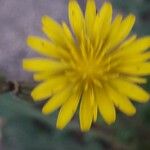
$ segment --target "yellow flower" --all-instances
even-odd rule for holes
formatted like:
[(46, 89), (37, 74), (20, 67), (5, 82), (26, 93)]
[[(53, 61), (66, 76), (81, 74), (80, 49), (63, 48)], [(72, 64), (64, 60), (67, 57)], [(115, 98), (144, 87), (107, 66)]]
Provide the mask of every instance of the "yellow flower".
[(150, 74), (150, 52), (146, 51), (150, 46), (150, 37), (137, 38), (135, 34), (131, 36), (129, 34), (135, 22), (135, 16), (131, 14), (124, 18), (119, 13), (112, 21), (112, 6), (109, 2), (105, 2), (100, 10), (96, 12), (95, 0), (87, 0), (85, 15), (82, 12), (79, 5), (76, 0), (69, 0), (68, 10), (69, 20), (72, 29), (72, 33), (66, 23), (59, 24), (51, 18), (47, 16), (42, 16), (42, 29), (48, 38), (47, 40), (36, 36), (29, 36), (27, 40), (27, 45), (40, 54), (46, 56), (46, 58), (31, 58), (23, 60), (23, 68), (28, 71), (34, 72), (34, 80), (42, 82), (32, 91), (31, 95), (35, 101), (43, 100), (49, 98), (48, 102), (44, 106), (42, 110), (43, 114), (49, 114), (60, 108), (57, 121), (57, 128), (62, 129), (66, 126), (73, 116), (79, 105), (79, 111), (80, 127), (82, 131), (87, 131), (90, 129), (92, 122), (97, 121), (97, 114), (99, 111), (106, 123), (111, 124), (116, 120), (116, 114), (115, 107), (130, 117), (137, 111), (130, 100), (143, 103), (148, 101), (150, 96), (146, 91), (139, 86), (139, 85), (147, 82), (143, 76)]

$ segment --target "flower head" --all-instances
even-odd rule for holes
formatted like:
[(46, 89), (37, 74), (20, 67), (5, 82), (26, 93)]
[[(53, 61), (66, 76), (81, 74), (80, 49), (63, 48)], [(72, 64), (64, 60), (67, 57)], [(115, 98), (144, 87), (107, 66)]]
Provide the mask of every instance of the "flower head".
[(135, 16), (131, 14), (124, 18), (119, 14), (112, 20), (112, 7), (109, 2), (105, 2), (100, 10), (97, 13), (95, 2), (94, 0), (87, 0), (85, 15), (82, 12), (76, 0), (69, 0), (68, 10), (69, 20), (71, 27), (72, 33), (66, 23), (59, 24), (51, 18), (47, 16), (42, 16), (42, 29), (48, 39), (44, 39), (36, 36), (29, 36), (27, 40), (27, 45), (40, 54), (46, 56), (46, 58), (31, 58), (23, 60), (23, 67), (25, 70), (34, 72), (34, 80), (42, 82), (32, 91), (31, 95), (35, 101), (43, 100), (49, 98), (48, 102), (44, 106), (42, 111), (45, 115), (53, 112), (57, 109), (60, 108), (57, 121), (57, 127), (61, 129), (65, 127), (74, 115), (79, 105), (79, 113), (80, 127), (82, 131), (86, 131), (90, 129), (92, 122), (97, 120), (97, 114), (99, 111), (106, 123), (111, 124), (116, 120), (116, 114), (115, 107), (127, 115), (132, 116), (137, 111), (130, 100), (141, 102), (147, 102), (150, 96), (146, 91), (139, 86), (139, 84), (147, 83), (144, 76), (150, 74), (150, 52), (146, 51), (150, 46), (150, 37), (137, 38), (136, 35), (129, 35), (130, 31), (131, 31), (135, 21)]

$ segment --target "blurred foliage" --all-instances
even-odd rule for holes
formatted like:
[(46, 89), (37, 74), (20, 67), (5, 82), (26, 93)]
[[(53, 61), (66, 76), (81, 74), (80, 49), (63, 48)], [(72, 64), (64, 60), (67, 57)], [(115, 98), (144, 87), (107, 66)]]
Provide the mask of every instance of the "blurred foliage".
[[(1, 124), (0, 122), (1, 134), (1, 142), (3, 145), (4, 150), (77, 150), (75, 149), (84, 150), (146, 150), (150, 150), (150, 127), (149, 129), (150, 121), (150, 103), (145, 104), (141, 105), (136, 104), (137, 106), (137, 113), (134, 117), (130, 118), (118, 112), (118, 117), (116, 123), (113, 125), (109, 126), (105, 124), (101, 117), (99, 117), (97, 123), (93, 124), (92, 128), (89, 133), (84, 133), (80, 132), (76, 116), (67, 128), (62, 131), (56, 129), (55, 126), (57, 112), (49, 116), (45, 116), (40, 113), (40, 107), (44, 104), (40, 103), (33, 103), (29, 95), (29, 92), (26, 84), (18, 83), (20, 85), (17, 91), (14, 92), (15, 88), (5, 88), (8, 89), (0, 95), (0, 116)], [(0, 86), (13, 86), (8, 82), (4, 81), (0, 82)], [(12, 92), (8, 92), (9, 89)], [(146, 88), (149, 89), (148, 85)], [(29, 85), (29, 89), (31, 88)]]
[[(0, 116), (3, 121), (2, 130), (2, 142), (6, 150), (68, 150), (72, 149), (91, 150), (105, 150), (109, 149), (120, 150), (126, 149), (124, 150), (134, 150), (141, 149), (148, 150), (150, 147), (149, 141), (150, 139), (150, 131), (149, 127), (150, 121), (150, 104), (139, 105), (138, 114), (133, 118), (128, 118), (118, 113), (119, 115), (117, 122), (114, 125), (110, 126), (105, 125), (105, 124), (101, 118), (99, 118), (98, 123), (93, 125), (92, 130), (88, 133), (81, 133), (75, 119), (65, 130), (61, 131), (55, 129), (56, 113), (49, 116), (45, 116), (41, 114), (38, 108), (41, 107), (41, 104), (35, 104), (31, 102), (29, 96), (22, 93), (20, 89), (20, 93), (17, 94), (17, 96), (13, 93), (8, 93), (8, 92), (1, 94), (0, 99)], [(29, 98), (24, 100), (23, 97)], [(8, 82), (5, 83), (7, 86)]]
[[(0, 150), (66, 150), (150, 150), (150, 103), (144, 104), (142, 105), (136, 104), (137, 108), (137, 114), (133, 117), (129, 118), (118, 112), (118, 118), (115, 124), (111, 126), (107, 126), (99, 116), (97, 123), (93, 124), (92, 128), (89, 133), (84, 133), (80, 132), (78, 124), (76, 117), (74, 119), (65, 130), (61, 131), (55, 129), (55, 125), (57, 112), (52, 115), (48, 116), (42, 115), (39, 108), (42, 106), (42, 103), (33, 103), (30, 97), (30, 91), (33, 87), (26, 83), (7, 82), (4, 77), (0, 76), (0, 140)], [(121, 11), (126, 14), (131, 12), (135, 14), (137, 18), (137, 22), (134, 30), (137, 34), (142, 35), (146, 35), (150, 34), (150, 0), (111, 0), (117, 11)], [(150, 80), (145, 88), (150, 92)]]
[(149, 35), (150, 33), (150, 0), (124, 0), (126, 1), (122, 0), (112, 0), (112, 4), (113, 3), (116, 10), (123, 12), (126, 14), (127, 13), (131, 13), (135, 14), (137, 19), (136, 22), (134, 30), (138, 35)]
[(7, 93), (0, 96), (0, 114), (1, 116), (4, 120), (4, 126), (2, 130), (3, 135), (3, 139), (2, 139), (7, 150), (57, 150), (55, 149), (62, 150), (82, 150), (92, 150), (94, 146), (94, 150), (100, 150), (101, 146), (100, 143), (92, 138), (84, 138), (83, 140), (83, 135), (77, 130), (73, 127), (68, 129), (69, 130), (60, 131), (56, 130), (54, 126), (55, 119), (55, 115), (50, 117), (42, 115), (36, 108), (34, 108), (33, 104), (27, 102), (15, 96), (11, 93)]

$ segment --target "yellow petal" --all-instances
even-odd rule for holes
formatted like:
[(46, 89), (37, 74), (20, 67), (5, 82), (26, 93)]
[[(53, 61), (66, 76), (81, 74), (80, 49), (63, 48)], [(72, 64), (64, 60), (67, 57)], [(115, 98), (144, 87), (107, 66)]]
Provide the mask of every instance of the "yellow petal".
[(150, 96), (147, 92), (140, 87), (135, 84), (131, 82), (126, 81), (122, 79), (113, 79), (115, 80), (111, 81), (112, 85), (119, 91), (123, 94), (132, 99), (138, 102), (147, 102), (149, 100)]
[(150, 52), (149, 51), (147, 52), (141, 53), (130, 55), (122, 56), (120, 59), (122, 60), (122, 64), (125, 65), (131, 65), (129, 66), (138, 64), (148, 61), (146, 60), (150, 60)]
[(62, 129), (69, 123), (77, 109), (78, 104), (80, 99), (81, 94), (80, 93), (82, 92), (74, 92), (64, 104), (61, 108), (58, 115), (57, 122), (57, 128)]
[(95, 22), (93, 28), (93, 32), (92, 36), (94, 40), (95, 38), (95, 48), (99, 48), (98, 47), (100, 43), (100, 41), (102, 41), (107, 35), (110, 28), (110, 26), (112, 18), (112, 5), (110, 3), (106, 2), (105, 2), (102, 7), (98, 13), (98, 15), (96, 17)]
[(98, 106), (99, 111), (107, 124), (111, 124), (115, 122), (116, 118), (116, 114), (114, 105), (111, 100), (110, 100), (106, 94), (106, 93), (103, 89), (103, 92), (100, 88), (98, 91), (98, 88), (95, 92), (97, 93), (95, 93), (96, 97), (96, 101)]
[(55, 43), (64, 47), (65, 47), (65, 45), (62, 39), (64, 39), (64, 35), (63, 30), (60, 24), (59, 24), (50, 17), (46, 16), (43, 16), (42, 19), (42, 26), (43, 24), (42, 28), (43, 32)]
[(23, 62), (23, 69), (25, 69), (25, 70), (34, 72), (41, 71), (48, 71), (52, 73), (60, 72), (61, 71), (67, 68), (66, 65), (61, 62), (55, 61), (49, 59), (39, 58), (27, 58), (29, 59), (24, 59)]
[[(139, 54), (139, 55), (137, 55), (135, 56), (136, 58), (133, 58), (139, 61), (142, 62), (142, 61), (147, 61), (147, 60), (150, 60), (150, 52), (149, 51), (146, 51), (146, 52), (142, 53)], [(142, 54), (140, 55), (140, 54)], [(140, 57), (141, 56), (141, 57)]]
[(90, 37), (92, 33), (92, 28), (95, 20), (96, 14), (96, 9), (95, 0), (87, 0), (86, 8), (85, 15), (85, 20), (87, 32)]
[(115, 39), (113, 38), (116, 38), (116, 34), (118, 33), (118, 29), (121, 23), (122, 18), (122, 14), (121, 16), (120, 14), (116, 16), (111, 26), (111, 29), (109, 34), (109, 38), (110, 42)]
[(69, 43), (67, 42), (68, 41), (72, 44), (74, 45), (74, 40), (71, 32), (69, 28), (65, 22), (63, 22), (62, 25), (64, 32), (64, 33), (66, 37), (64, 40), (68, 40), (66, 42), (68, 43), (65, 44)]
[(69, 53), (70, 54), (71, 54), (69, 58), (69, 60), (71, 56), (76, 60), (78, 61), (78, 49), (76, 49), (75, 42), (70, 31), (68, 27), (64, 22), (63, 24), (62, 24), (65, 36), (66, 36), (64, 40), (68, 49)]
[(70, 0), (69, 3), (68, 8), (68, 12), (70, 24), (72, 28), (72, 29), (74, 32), (77, 38), (80, 39), (80, 34), (84, 27), (84, 19), (82, 11), (77, 1), (78, 0)]
[(118, 92), (113, 89), (113, 88), (108, 85), (106, 88), (107, 88), (107, 92), (109, 97), (113, 102), (117, 108), (118, 108), (124, 113), (129, 116), (131, 116), (135, 114), (136, 112), (136, 110), (134, 106), (133, 105), (126, 96), (122, 95)]
[(106, 24), (111, 22), (112, 18), (112, 7), (111, 3), (107, 2), (105, 2), (101, 8), (98, 13), (99, 16), (101, 21), (104, 21), (100, 23), (104, 24), (102, 25), (104, 26)]
[(36, 73), (33, 75), (33, 79), (36, 81), (40, 81), (45, 80), (50, 78), (51, 74), (52, 73), (44, 72), (40, 73), (42, 72), (38, 73)]
[(117, 37), (116, 36), (118, 33), (118, 29), (120, 26), (122, 18), (122, 15), (117, 15), (112, 24), (110, 27), (110, 30), (108, 35), (107, 40), (104, 44), (103, 49), (105, 49), (105, 53), (107, 53), (111, 51), (112, 50), (114, 49), (112, 49), (114, 46), (114, 40), (115, 42)]
[(88, 91), (84, 91), (83, 95), (82, 96), (80, 107), (79, 117), (80, 119), (80, 126), (81, 130), (85, 132), (89, 130), (90, 129), (93, 118), (93, 107), (92, 107), (90, 98), (91, 98), (89, 93)]
[[(107, 52), (109, 55), (110, 59), (112, 62), (116, 62), (116, 60), (119, 61), (117, 60), (121, 61), (119, 60), (123, 61), (128, 59), (129, 57), (130, 59), (130, 55), (127, 54), (129, 53), (121, 52), (124, 50), (128, 48), (136, 39), (136, 35), (134, 35), (130, 37), (124, 42), (116, 49), (111, 49), (111, 38), (109, 43), (108, 46)], [(107, 48), (107, 43), (109, 42), (106, 42), (106, 46)], [(133, 56), (132, 54), (131, 56)]]
[(139, 77), (129, 76), (124, 78), (126, 78), (126, 79), (132, 82), (141, 84), (142, 83), (147, 83), (147, 79)]
[(97, 105), (94, 106), (93, 115), (93, 121), (96, 122), (97, 118)]
[(113, 40), (111, 44), (111, 48), (115, 47), (116, 46), (127, 37), (132, 29), (133, 26), (135, 22), (135, 16), (131, 14), (132, 15), (127, 16), (122, 22), (118, 28), (118, 32), (116, 34), (116, 38), (111, 39)]
[(55, 93), (61, 89), (66, 85), (67, 81), (65, 77), (63, 76), (57, 76), (59, 77), (54, 77), (41, 83), (36, 87), (33, 90), (31, 94), (33, 98), (35, 101), (39, 101), (45, 99), (49, 97), (54, 93)]
[(115, 56), (120, 57), (124, 55), (129, 55), (136, 54), (146, 51), (149, 47), (150, 49), (150, 37), (148, 36), (146, 37), (145, 37), (135, 40), (126, 46), (122, 48), (118, 48), (120, 49), (114, 52), (114, 54)]
[(150, 64), (148, 61), (147, 63), (143, 63), (139, 64), (122, 66), (117, 67), (117, 69), (119, 72), (131, 75), (138, 75), (142, 76), (145, 75), (149, 75), (150, 73)]
[(42, 110), (43, 113), (45, 114), (49, 114), (56, 110), (57, 109), (67, 101), (71, 94), (71, 90), (72, 90), (71, 86), (70, 86), (65, 89), (56, 94), (51, 98), (49, 100), (44, 106)]
[(125, 50), (129, 47), (131, 47), (129, 46), (133, 44), (131, 43), (134, 43), (137, 37), (136, 35), (133, 35), (126, 40), (116, 49), (114, 50), (113, 48), (112, 50), (110, 54), (111, 54), (111, 58), (112, 60), (116, 59), (120, 59), (120, 57), (122, 61), (122, 56), (123, 58), (127, 56), (128, 57), (131, 55), (128, 55), (128, 51), (126, 54)]
[(122, 49), (128, 46), (136, 40), (137, 36), (135, 35), (131, 35), (133, 36), (129, 36), (129, 38), (128, 38), (122, 43), (118, 49)]
[(139, 39), (132, 43), (132, 45), (130, 45), (130, 47), (125, 51), (130, 51), (130, 50), (135, 53), (141, 52), (147, 50), (149, 47), (150, 49), (150, 36), (146, 36), (144, 37)]
[(36, 36), (29, 36), (27, 40), (27, 43), (29, 47), (30, 47), (35, 51), (43, 55), (53, 57), (59, 57), (58, 52), (58, 51), (54, 45), (49, 41)]

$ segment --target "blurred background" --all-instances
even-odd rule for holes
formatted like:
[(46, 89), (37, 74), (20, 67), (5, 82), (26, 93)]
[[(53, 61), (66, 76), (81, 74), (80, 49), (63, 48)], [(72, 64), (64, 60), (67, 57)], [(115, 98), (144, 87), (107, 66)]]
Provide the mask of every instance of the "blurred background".
[[(150, 102), (142, 105), (135, 104), (137, 107), (137, 114), (133, 117), (129, 118), (118, 112), (117, 122), (110, 126), (106, 125), (100, 116), (96, 124), (93, 124), (91, 131), (87, 133), (81, 133), (78, 125), (78, 121), (75, 117), (65, 130), (61, 131), (55, 129), (55, 125), (57, 112), (49, 116), (44, 116), (40, 113), (40, 109), (43, 104), (41, 103), (33, 103), (30, 97), (30, 92), (34, 83), (30, 74), (22, 70), (21, 63), (22, 59), (26, 57), (36, 56), (37, 55), (26, 46), (26, 39), (29, 34), (33, 34), (42, 36), (41, 27), (41, 17), (46, 14), (52, 17), (59, 22), (63, 20), (68, 22), (67, 11), (67, 6), (68, 0), (0, 0), (0, 150), (78, 150), (150, 150)], [(121, 12), (126, 15), (131, 12), (135, 14), (137, 18), (135, 27), (134, 27), (133, 32), (140, 36), (146, 35), (150, 35), (150, 0), (111, 0), (114, 8), (115, 12)], [(86, 0), (78, 0), (83, 10), (85, 9), (85, 4)], [(96, 0), (98, 9), (104, 0)], [(148, 83), (144, 88), (150, 91), (150, 78)]]

